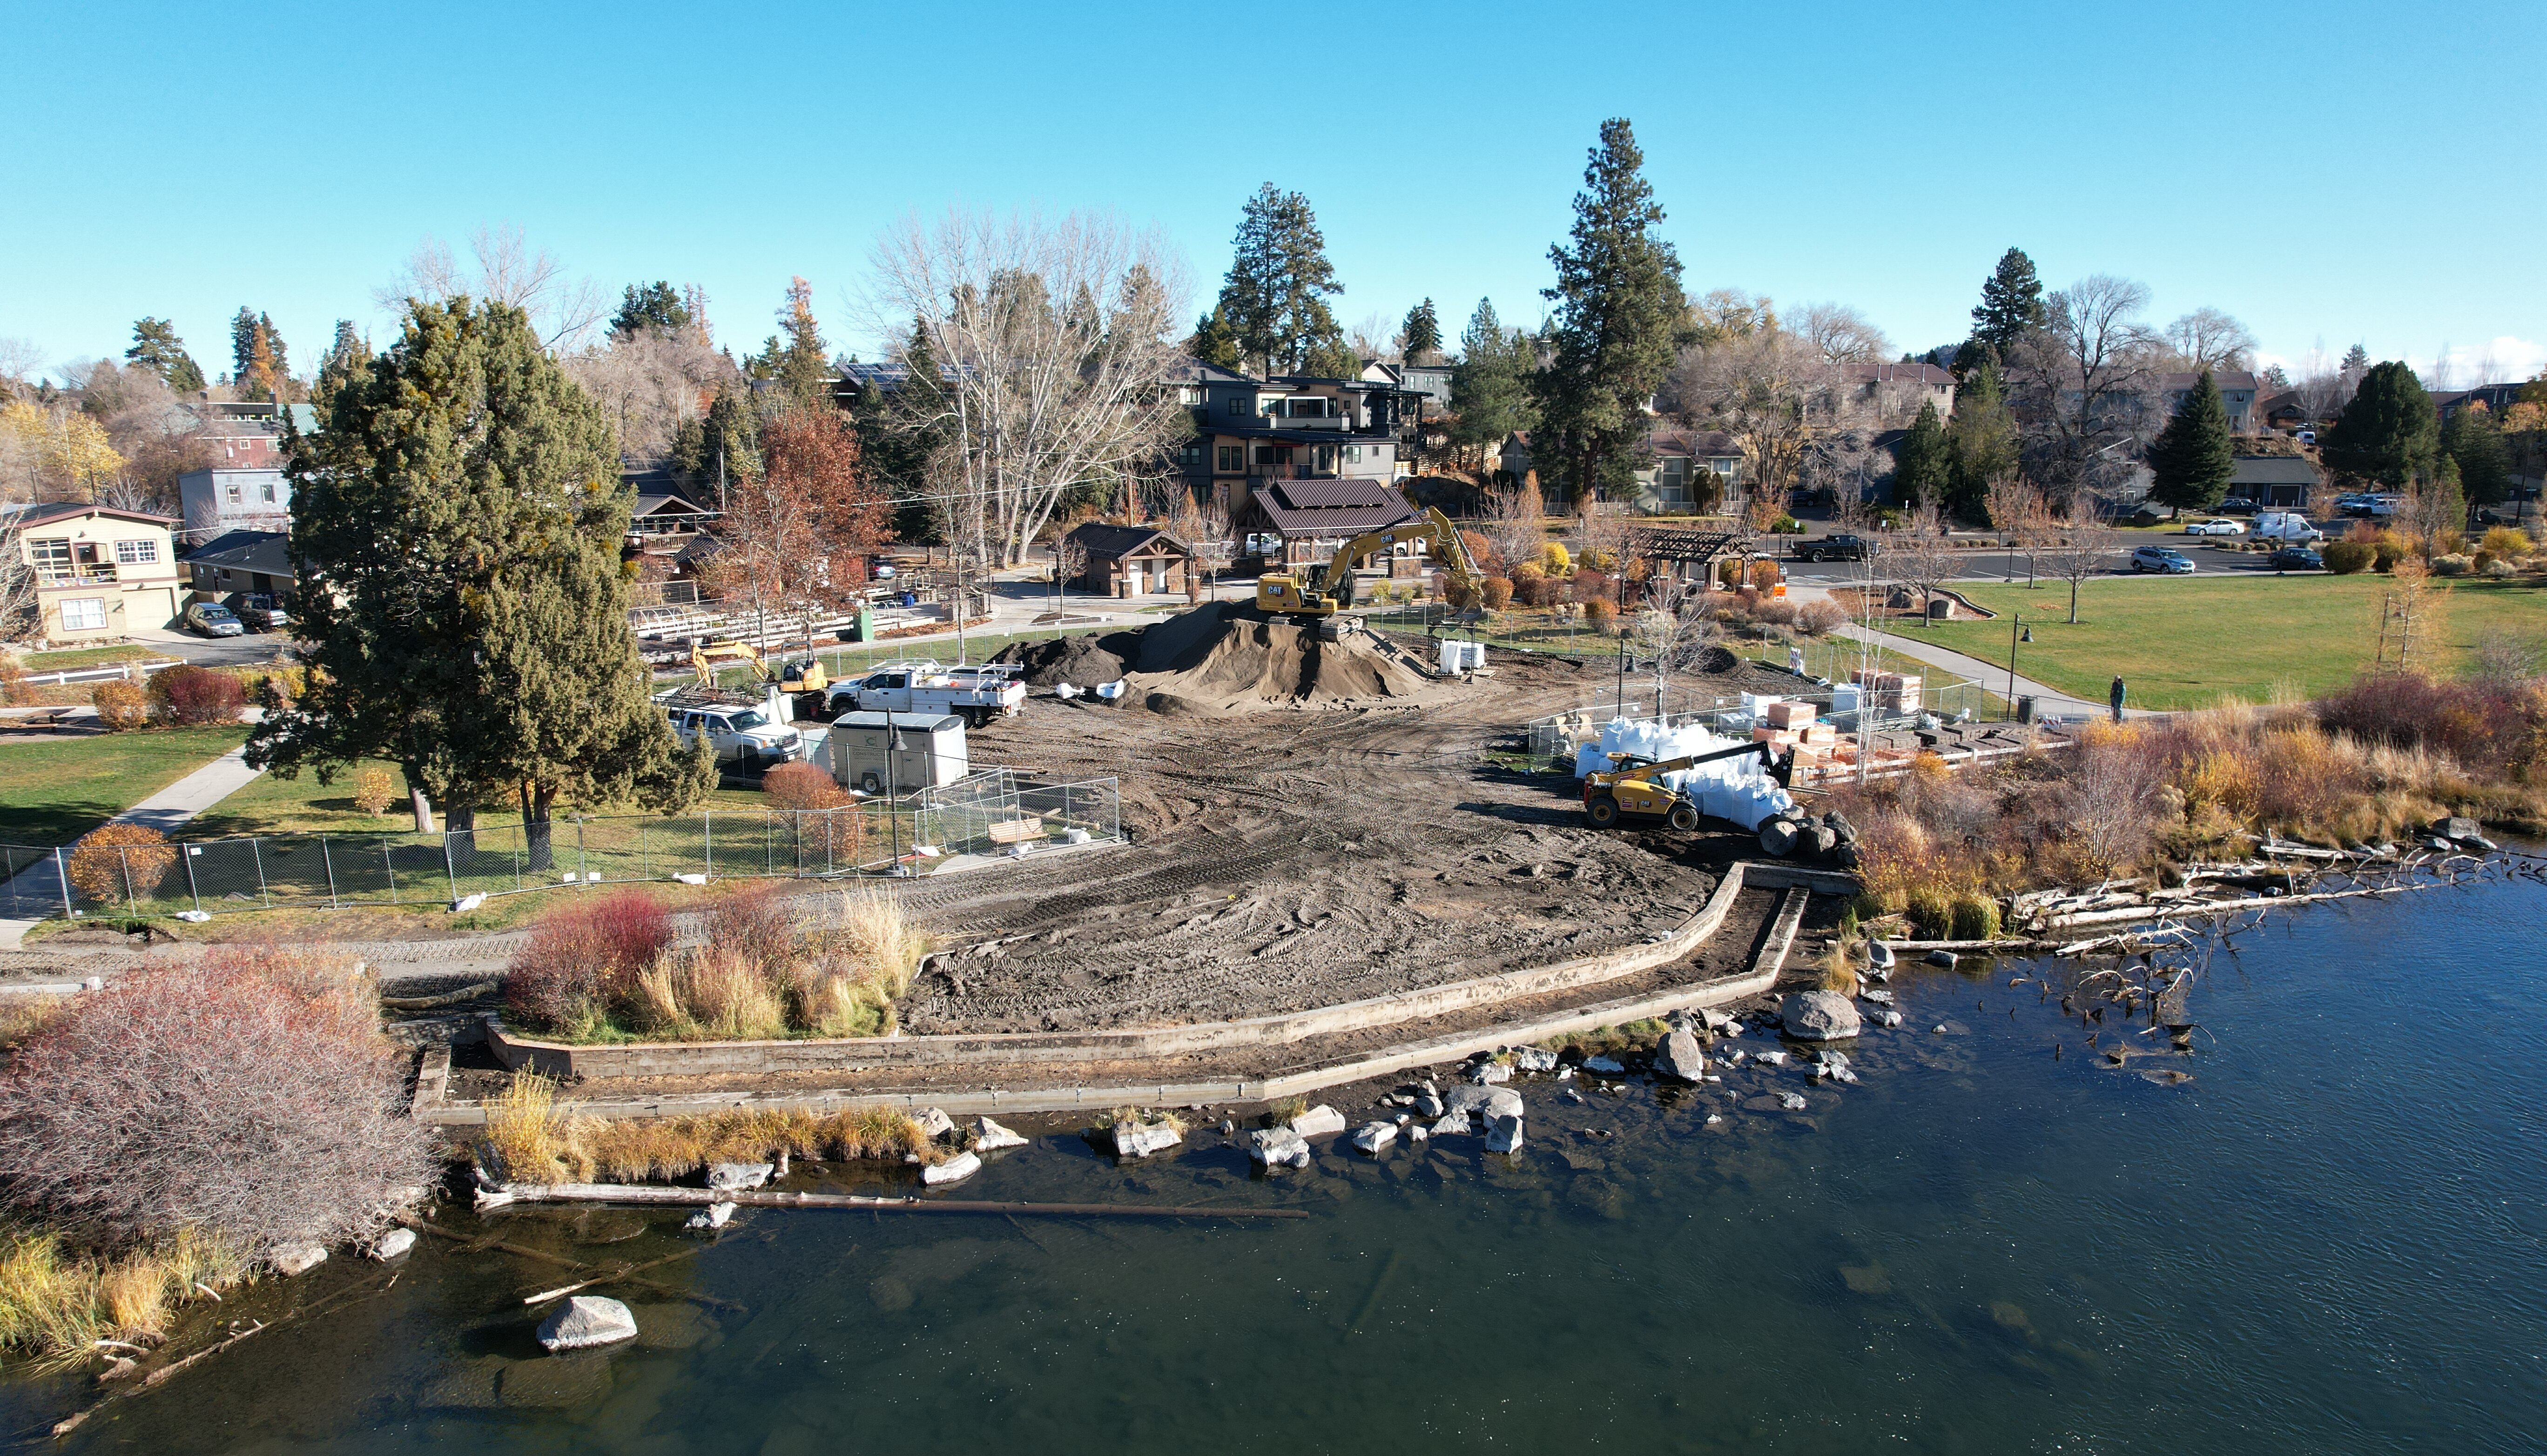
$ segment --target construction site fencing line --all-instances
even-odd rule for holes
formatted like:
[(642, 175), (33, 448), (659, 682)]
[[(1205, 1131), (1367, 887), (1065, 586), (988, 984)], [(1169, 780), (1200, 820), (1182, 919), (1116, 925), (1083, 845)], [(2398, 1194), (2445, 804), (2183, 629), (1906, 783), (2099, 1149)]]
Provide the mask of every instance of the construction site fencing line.
[(1047, 785), (996, 768), (893, 804), (869, 803), (816, 812), (701, 812), (693, 814), (584, 816), (434, 833), (276, 834), (138, 845), (0, 846), (0, 916), (19, 919), (205, 915), (279, 908), (331, 909), (357, 905), (453, 904), (465, 899), (605, 884), (727, 879), (818, 879), (923, 874), (960, 855), (1012, 854), (1068, 844), (1120, 840), (1119, 790), (1114, 778)]

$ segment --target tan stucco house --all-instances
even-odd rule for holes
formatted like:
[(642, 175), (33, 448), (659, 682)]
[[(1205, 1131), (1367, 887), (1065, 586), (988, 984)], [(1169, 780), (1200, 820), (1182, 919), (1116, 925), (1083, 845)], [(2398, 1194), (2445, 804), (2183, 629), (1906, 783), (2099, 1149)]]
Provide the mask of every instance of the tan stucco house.
[(180, 570), (172, 544), (176, 518), (87, 504), (55, 503), (13, 508), (22, 556), (36, 576), (41, 618), (40, 635), (52, 643), (113, 640), (137, 630), (169, 628), (181, 609)]

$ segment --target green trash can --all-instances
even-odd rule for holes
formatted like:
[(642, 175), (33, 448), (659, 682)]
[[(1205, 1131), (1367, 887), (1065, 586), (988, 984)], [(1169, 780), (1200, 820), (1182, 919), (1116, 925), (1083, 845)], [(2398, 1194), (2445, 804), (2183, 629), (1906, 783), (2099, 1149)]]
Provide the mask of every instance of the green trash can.
[(875, 628), (873, 610), (863, 607), (857, 611), (849, 640), (855, 642), (865, 642), (874, 641)]

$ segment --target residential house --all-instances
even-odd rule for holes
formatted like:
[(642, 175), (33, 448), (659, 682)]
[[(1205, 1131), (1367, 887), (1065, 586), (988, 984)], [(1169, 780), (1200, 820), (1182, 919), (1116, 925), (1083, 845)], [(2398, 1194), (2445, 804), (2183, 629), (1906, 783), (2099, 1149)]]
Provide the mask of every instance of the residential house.
[(240, 592), (272, 595), (288, 603), (296, 590), (296, 572), (289, 554), (288, 535), (280, 532), (234, 531), (217, 538), (190, 552), (184, 559), (193, 592), (201, 599), (216, 600)]
[[(1722, 431), (1656, 429), (1648, 435), (1647, 452), (1651, 464), (1636, 471), (1636, 510), (1642, 514), (1688, 514), (1705, 507), (1714, 510), (1738, 510), (1741, 496), (1743, 456), (1731, 435)], [(1706, 476), (1713, 476), (1712, 487), (1701, 485)]]
[(203, 440), (215, 457), (210, 467), (181, 474), (178, 481), (184, 531), (190, 540), (202, 542), (232, 531), (289, 531), (291, 495), (276, 435), (255, 433), (209, 435)]
[[(2233, 434), (2254, 434), (2262, 428), (2262, 416), (2258, 408), (2259, 381), (2252, 372), (2240, 370), (2214, 371), (2214, 383), (2220, 392)], [(2174, 372), (2159, 376), (2156, 383), (2163, 409), (2169, 416), (2198, 384), (2199, 374), (2190, 372)]]
[(1251, 492), (1268, 481), (1327, 479), (1393, 480), (1404, 457), (1398, 436), (1400, 421), (1412, 415), (1412, 394), (1393, 382), (1285, 376), (1264, 380), (1190, 360), (1173, 379), (1181, 399), (1193, 413), (1195, 433), (1181, 449), (1178, 466), (1194, 494), (1235, 513)]
[(1850, 385), (1852, 402), (1872, 413), (1880, 428), (1898, 428), (1910, 425), (1925, 405), (1934, 404), (1941, 419), (1951, 419), (1955, 405), (1955, 378), (1949, 370), (1928, 363), (1875, 363), (1844, 366), (1844, 375)]
[(120, 638), (137, 630), (169, 628), (179, 613), (180, 577), (174, 547), (175, 518), (88, 504), (60, 503), (8, 508), (18, 530), (22, 557), (35, 574), (42, 637), (59, 643)]
[(2251, 501), (2260, 507), (2297, 508), (2306, 506), (2310, 492), (2321, 479), (2316, 465), (2302, 456), (2238, 456), (2227, 495)]
[(1102, 595), (1123, 597), (1186, 591), (1193, 566), (1193, 552), (1186, 545), (1154, 528), (1090, 522), (1074, 528), (1064, 540), (1085, 555), (1073, 581), (1083, 589)]
[(2527, 386), (2526, 381), (2479, 385), (2469, 389), (2436, 391), (2431, 395), (2440, 423), (2446, 425), (2455, 414), (2473, 404), (2482, 403), (2500, 419), (2511, 405), (2518, 402), (2521, 391)]
[[(1350, 539), (1420, 515), (1393, 484), (1364, 476), (1308, 479), (1268, 479), (1251, 486), (1244, 502), (1233, 513), (1233, 525), (1240, 537), (1243, 553), (1278, 566), (1324, 563)], [(1413, 574), (1422, 568), (1422, 544), (1410, 543), (1394, 549), (1390, 574)]]
[(2257, 406), (2266, 429), (2280, 431), (2295, 431), (2311, 424), (2308, 411), (2296, 389), (2279, 391), (2262, 399)]
[(1497, 450), (1497, 468), (1517, 482), (1533, 468), (1529, 431), (1513, 431)]

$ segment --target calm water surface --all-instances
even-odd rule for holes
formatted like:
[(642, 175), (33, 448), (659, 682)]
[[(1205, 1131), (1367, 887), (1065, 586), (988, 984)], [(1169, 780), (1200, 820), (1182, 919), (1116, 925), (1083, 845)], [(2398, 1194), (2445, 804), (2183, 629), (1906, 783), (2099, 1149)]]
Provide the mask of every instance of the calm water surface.
[[(658, 1275), (717, 1305), (624, 1290), (648, 1334), (641, 1345), (554, 1360), (538, 1355), (520, 1297), (571, 1277), (511, 1255), (425, 1249), (388, 1294), (274, 1332), (99, 1416), (68, 1447), (158, 1452), (1434, 1451), (1438, 1450), (2294, 1452), (2547, 1449), (2547, 1260), (2538, 1024), (2547, 976), (2536, 942), (2547, 891), (2504, 886), (2306, 911), (2242, 940), (2194, 998), (2204, 1028), (2189, 1084), (2161, 1087), (2084, 1052), (2082, 1029), (1995, 975), (1905, 975), (1906, 1026), (1861, 1043), (1859, 1086), (1816, 1090), (1797, 1071), (1735, 1073), (1721, 1093), (1599, 1096), (1579, 1107), (1531, 1082), (1531, 1146), (1509, 1163), (1458, 1138), (1371, 1162), (1347, 1155), (1266, 1184), (1214, 1136), (1174, 1161), (1119, 1171), (1065, 1133), (1001, 1157), (962, 1197), (1271, 1203), (1314, 1209), (1310, 1222), (1230, 1228), (749, 1210), (716, 1246)], [(530, 1210), (503, 1218), (504, 1238), (598, 1258), (651, 1258), (686, 1247), (674, 1216)], [(87, 1398), (73, 1381), (0, 1386), (13, 1431), (40, 1427)], [(1772, 1084), (1807, 1091), (1808, 1114), (1755, 1110)], [(374, 1270), (337, 1264), (291, 1291), (309, 1297)]]

